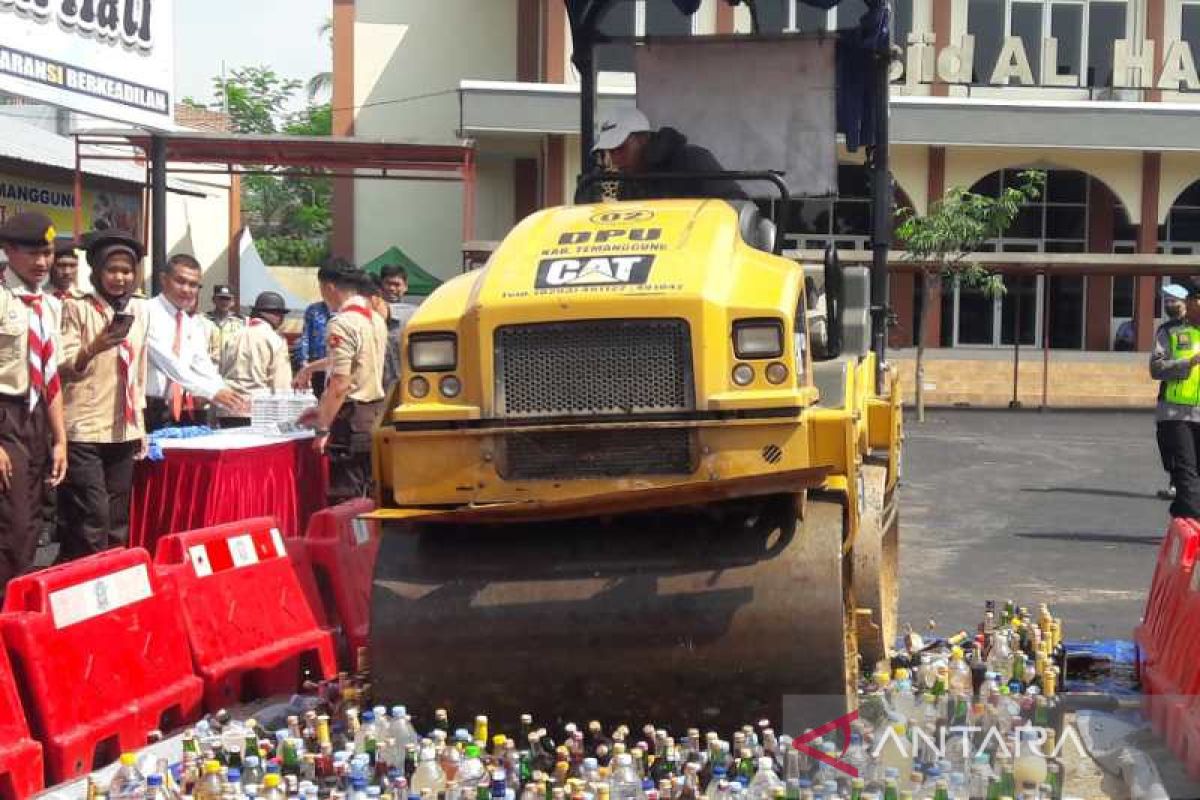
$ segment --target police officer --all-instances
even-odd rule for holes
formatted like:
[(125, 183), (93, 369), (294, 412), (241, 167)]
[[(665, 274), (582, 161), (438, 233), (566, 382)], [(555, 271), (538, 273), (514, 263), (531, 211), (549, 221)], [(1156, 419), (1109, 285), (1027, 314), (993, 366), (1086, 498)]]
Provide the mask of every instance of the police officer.
[(226, 347), (245, 324), (245, 320), (237, 311), (234, 294), (228, 285), (219, 284), (213, 287), (212, 297), (214, 309), (205, 316), (211, 326), (209, 326), (210, 356), (215, 364), (221, 365)]
[[(227, 384), (236, 391), (248, 396), (257, 391), (286, 392), (291, 387), (292, 375), (287, 343), (277, 332), (288, 312), (284, 298), (276, 292), (267, 291), (259, 294), (250, 312), (248, 323), (237, 331), (225, 348), (222, 372)], [(219, 419), (221, 427), (234, 427), (250, 425), (250, 418), (222, 410)]]
[(147, 359), (148, 310), (145, 301), (133, 295), (141, 284), (144, 245), (131, 234), (107, 230), (91, 237), (87, 250), (93, 291), (65, 304), (62, 326), (62, 366), (68, 446), (68, 474), (59, 491), (59, 563), (126, 544), (128, 537), (131, 494), (135, 458), (145, 449), (144, 414)]
[(317, 409), (301, 420), (315, 427), (314, 450), (329, 453), (331, 464), (329, 501), (336, 503), (352, 497), (369, 495), (372, 487), (370, 458), (371, 432), (376, 418), (381, 411), (384, 394), (382, 375), (387, 336), (386, 322), (360, 293), (366, 277), (360, 270), (343, 266), (321, 268), (317, 275), (322, 298), (335, 313), (327, 328), (327, 383)]
[(60, 302), (41, 292), (53, 261), (56, 232), (50, 219), (42, 213), (27, 212), (11, 216), (0, 228), (0, 244), (8, 262), (0, 288), (0, 593), (10, 579), (30, 568), (34, 558), (46, 490), (62, 482), (67, 466), (66, 440), (58, 362)]
[(1164, 464), (1170, 473), (1177, 494), (1170, 507), (1172, 517), (1188, 517), (1200, 519), (1200, 470), (1197, 465), (1200, 454), (1200, 285), (1191, 279), (1180, 285), (1187, 291), (1185, 315), (1181, 324), (1159, 327), (1150, 359), (1150, 373), (1153, 378), (1165, 382), (1156, 410), (1157, 437)]

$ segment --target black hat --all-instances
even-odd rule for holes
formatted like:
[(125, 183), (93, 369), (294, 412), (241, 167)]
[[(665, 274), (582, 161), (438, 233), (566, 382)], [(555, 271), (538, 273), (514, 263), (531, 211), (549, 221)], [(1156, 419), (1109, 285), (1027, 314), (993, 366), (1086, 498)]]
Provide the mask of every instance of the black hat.
[(67, 257), (77, 258), (76, 247), (74, 239), (69, 237), (57, 237), (54, 243), (54, 258)]
[(271, 291), (264, 291), (258, 295), (250, 312), (272, 312), (286, 314), (289, 310), (287, 307), (285, 299), (279, 293)]
[(212, 298), (233, 298), (234, 295), (231, 289), (228, 285), (218, 284), (213, 286)]
[(135, 266), (142, 261), (145, 255), (145, 246), (129, 232), (119, 231), (113, 231), (97, 231), (85, 236), (86, 243), (86, 258), (89, 265), (96, 269), (101, 268), (109, 256), (119, 252), (128, 254), (134, 262)]
[(39, 212), (23, 212), (8, 218), (0, 227), (0, 243), (7, 243), (16, 245), (37, 247), (55, 244), (57, 232), (51, 219), (46, 215)]
[(1188, 276), (1178, 282), (1188, 293), (1190, 299), (1200, 298), (1200, 279), (1194, 276)]

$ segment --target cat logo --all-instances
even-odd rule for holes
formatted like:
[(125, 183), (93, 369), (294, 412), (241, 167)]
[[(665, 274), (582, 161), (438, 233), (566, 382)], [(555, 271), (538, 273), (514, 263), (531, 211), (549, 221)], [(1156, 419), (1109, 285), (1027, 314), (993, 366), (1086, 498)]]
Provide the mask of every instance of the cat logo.
[(535, 285), (539, 289), (581, 286), (642, 284), (646, 282), (654, 256), (648, 255), (610, 256), (545, 259), (539, 262)]

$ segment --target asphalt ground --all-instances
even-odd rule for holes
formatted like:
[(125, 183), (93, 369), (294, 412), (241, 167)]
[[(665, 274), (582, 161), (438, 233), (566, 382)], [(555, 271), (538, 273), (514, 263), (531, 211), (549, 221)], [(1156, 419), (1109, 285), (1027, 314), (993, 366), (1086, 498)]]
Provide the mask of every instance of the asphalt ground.
[(921, 424), (907, 412), (901, 495), (901, 619), (922, 633), (931, 618), (942, 635), (962, 627), (974, 632), (988, 598), (1001, 602), (1007, 598), (1032, 608), (1044, 601), (1063, 622), (1067, 639), (1130, 638), (1143, 609), (1161, 540), (1168, 521), (1168, 503), (1154, 496), (1166, 483), (1155, 443), (1153, 412), (1067, 412), (932, 410)]

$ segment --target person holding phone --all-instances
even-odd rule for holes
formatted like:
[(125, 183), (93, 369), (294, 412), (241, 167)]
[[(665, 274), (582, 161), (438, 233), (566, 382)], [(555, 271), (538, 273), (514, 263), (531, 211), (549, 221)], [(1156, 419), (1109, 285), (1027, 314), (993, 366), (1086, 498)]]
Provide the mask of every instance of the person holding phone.
[(147, 365), (147, 339), (148, 317), (145, 301), (133, 295), (142, 283), (141, 265), (146, 249), (133, 235), (112, 230), (95, 234), (86, 251), (94, 291), (66, 302), (62, 324), (62, 364), (68, 449), (68, 476), (59, 489), (58, 537), (60, 542), (59, 563), (124, 545), (128, 539), (130, 504), (134, 462), (145, 450), (144, 408)]

